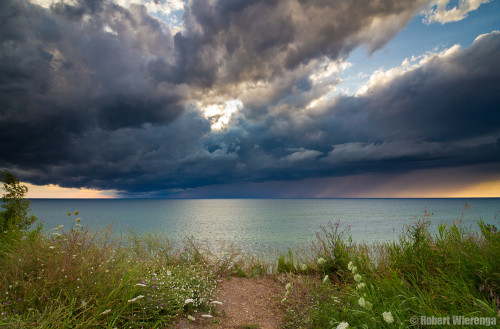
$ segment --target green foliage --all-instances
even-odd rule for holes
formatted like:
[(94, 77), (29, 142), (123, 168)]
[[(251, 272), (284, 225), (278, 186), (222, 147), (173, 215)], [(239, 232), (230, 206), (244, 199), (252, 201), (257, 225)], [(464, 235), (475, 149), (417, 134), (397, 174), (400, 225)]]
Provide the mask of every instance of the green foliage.
[(281, 254), (278, 259), (278, 266), (277, 268), (279, 273), (295, 273), (296, 271), (296, 266), (295, 268), (293, 253), (291, 249), (289, 249), (287, 254)]
[[(500, 234), (495, 226), (478, 221), (478, 229), (464, 227), (460, 221), (439, 227), (438, 233), (434, 237), (429, 230), (430, 224), (430, 215), (426, 212), (422, 217), (406, 228), (398, 241), (375, 246), (353, 245), (345, 240), (346, 250), (341, 257), (347, 256), (350, 260), (346, 267), (340, 266), (340, 271), (344, 271), (345, 286), (339, 286), (341, 291), (333, 291), (331, 284), (321, 283), (318, 278), (311, 282), (311, 293), (313, 300), (309, 305), (307, 317), (311, 320), (304, 328), (335, 328), (342, 322), (349, 322), (349, 327), (364, 328), (372, 327), (381, 328), (416, 328), (420, 326), (410, 322), (411, 317), (461, 315), (467, 317), (497, 318), (500, 307)], [(325, 240), (326, 236), (335, 237), (335, 226), (326, 234), (318, 234), (316, 245), (327, 246), (328, 250), (317, 248), (316, 257), (326, 259), (331, 255), (338, 257), (335, 250), (340, 243), (328, 243), (332, 239)], [(287, 322), (296, 323), (300, 320), (288, 317)], [(289, 309), (293, 309), (295, 305), (289, 305)]]
[(23, 327), (23, 323), (30, 323), (30, 328), (161, 328), (173, 324), (178, 318), (197, 311), (210, 311), (210, 301), (215, 288), (214, 277), (208, 266), (184, 258), (186, 253), (195, 254), (199, 253), (185, 248), (183, 253), (175, 251), (167, 240), (148, 235), (135, 235), (129, 239), (114, 236), (110, 227), (99, 228), (79, 225), (80, 219), (75, 219), (75, 225), (67, 231), (58, 226), (47, 236), (41, 234), (29, 235), (8, 251), (0, 264), (0, 290), (3, 296), (0, 305), (0, 327)]
[(29, 215), (30, 210), (30, 201), (24, 198), (28, 190), (26, 186), (20, 184), (20, 182), (16, 176), (7, 171), (5, 171), (0, 174), (0, 180), (4, 183), (3, 188), (5, 192), (2, 198), (2, 206), (5, 210), (0, 213), (0, 235), (13, 230), (16, 231), (21, 231), (28, 230), (30, 227), (37, 219), (34, 215)]

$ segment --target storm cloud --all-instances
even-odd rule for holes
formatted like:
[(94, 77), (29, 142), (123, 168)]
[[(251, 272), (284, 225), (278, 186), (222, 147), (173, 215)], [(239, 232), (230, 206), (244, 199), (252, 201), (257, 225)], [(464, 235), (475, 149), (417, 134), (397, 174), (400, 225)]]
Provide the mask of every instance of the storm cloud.
[[(134, 4), (125, 7), (109, 1), (81, 0), (68, 3), (57, 2), (47, 8), (21, 0), (4, 0), (0, 5), (0, 167), (13, 171), (29, 183), (117, 190), (124, 195), (175, 195), (189, 189), (210, 185), (256, 183), (342, 176), (364, 173), (404, 172), (413, 170), (499, 163), (500, 159), (500, 69), (497, 62), (500, 57), (500, 33), (496, 31), (479, 37), (467, 50), (455, 46), (445, 53), (432, 55), (410, 69), (400, 71), (368, 86), (363, 93), (353, 96), (340, 95), (325, 97), (340, 81), (338, 74), (347, 65), (346, 58), (356, 48), (363, 45), (370, 53), (379, 50), (427, 5), (427, 1), (301, 1), (297, 0), (249, 1), (191, 1), (185, 5), (182, 30), (177, 32), (149, 14), (145, 6)], [(211, 113), (212, 108), (220, 108), (226, 111)]]

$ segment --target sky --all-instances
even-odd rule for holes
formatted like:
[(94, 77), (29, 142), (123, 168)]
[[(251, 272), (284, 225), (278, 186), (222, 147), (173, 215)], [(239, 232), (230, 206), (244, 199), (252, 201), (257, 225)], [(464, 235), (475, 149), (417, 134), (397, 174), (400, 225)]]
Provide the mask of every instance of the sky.
[(257, 197), (269, 198), (390, 197), (500, 197), (500, 1), (474, 0), (354, 1), (348, 0), (30, 0), (1, 0), (0, 11), (0, 169), (14, 172), (29, 189), (29, 198), (71, 197), (200, 198)]

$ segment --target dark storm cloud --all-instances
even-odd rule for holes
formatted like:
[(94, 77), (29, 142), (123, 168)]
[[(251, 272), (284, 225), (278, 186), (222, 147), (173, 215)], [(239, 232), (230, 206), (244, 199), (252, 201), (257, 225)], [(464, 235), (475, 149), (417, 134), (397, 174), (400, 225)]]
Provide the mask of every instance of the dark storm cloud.
[[(311, 100), (325, 93), (328, 83), (318, 84), (310, 78), (315, 66), (325, 60), (341, 60), (357, 45), (365, 45), (371, 51), (379, 49), (408, 22), (422, 4), (409, 1), (236, 1), (191, 1), (185, 11), (183, 31), (173, 35), (141, 6), (121, 7), (108, 1), (80, 0), (74, 5), (58, 3), (47, 9), (23, 1), (7, 0), (0, 3), (0, 166), (20, 174), (23, 180), (37, 184), (58, 184), (62, 186), (121, 190), (124, 195), (169, 194), (189, 188), (225, 183), (265, 182), (271, 180), (296, 180), (310, 177), (339, 176), (358, 173), (400, 171), (423, 168), (499, 162), (499, 111), (500, 73), (495, 61), (500, 55), (500, 38), (497, 32), (483, 37), (468, 49), (445, 58), (437, 58), (359, 97), (339, 97), (334, 104), (319, 111), (304, 109)], [(224, 131), (211, 131), (210, 123), (193, 104), (199, 102), (209, 104), (221, 102), (217, 99), (242, 99), (245, 106)]]
[(207, 87), (217, 84), (262, 80), (267, 81), (307, 63), (314, 59), (326, 56), (334, 59), (345, 56), (358, 45), (364, 44), (372, 51), (380, 48), (408, 22), (417, 9), (421, 8), (426, 1), (331, 1), (313, 0), (307, 1), (285, 0), (261, 0), (245, 1), (222, 0), (218, 1), (192, 1), (184, 13), (185, 31), (174, 36), (178, 60), (169, 78), (181, 82), (194, 83)]

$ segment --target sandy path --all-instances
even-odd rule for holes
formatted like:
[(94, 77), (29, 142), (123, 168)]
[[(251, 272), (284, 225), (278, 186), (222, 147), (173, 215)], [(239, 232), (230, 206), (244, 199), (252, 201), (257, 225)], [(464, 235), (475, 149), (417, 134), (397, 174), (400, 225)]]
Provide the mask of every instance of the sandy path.
[(285, 290), (278, 282), (268, 278), (233, 278), (223, 280), (218, 286), (218, 293), (215, 300), (222, 302), (222, 305), (217, 305), (218, 317), (210, 318), (202, 318), (200, 314), (195, 316), (196, 320), (193, 323), (186, 320), (181, 321), (175, 328), (202, 328), (223, 329), (228, 328), (251, 329), (272, 329), (279, 328), (283, 317), (283, 310), (280, 306), (280, 300), (283, 298)]

